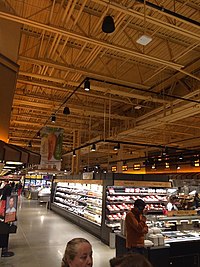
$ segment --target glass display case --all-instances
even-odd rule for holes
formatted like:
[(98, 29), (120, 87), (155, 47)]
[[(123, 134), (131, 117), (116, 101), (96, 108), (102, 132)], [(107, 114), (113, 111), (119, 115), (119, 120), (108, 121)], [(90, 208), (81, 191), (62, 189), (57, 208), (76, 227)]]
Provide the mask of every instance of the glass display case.
[(51, 209), (83, 228), (94, 235), (100, 238), (101, 234), (102, 216), (102, 211), (103, 203), (102, 205), (103, 193), (103, 181), (99, 180), (69, 180), (63, 181), (56, 181), (53, 185), (53, 197), (51, 205)]
[(69, 182), (65, 183), (59, 182), (57, 184), (53, 203), (58, 206), (68, 211), (78, 215), (96, 224), (101, 225), (102, 217), (102, 185), (98, 184), (85, 183), (77, 182)]
[(172, 188), (152, 188), (154, 187), (149, 188), (145, 187), (117, 186), (107, 186), (106, 195), (106, 219), (105, 224), (109, 227), (115, 228), (116, 230), (120, 230), (120, 224), (121, 220), (125, 218), (127, 211), (134, 207), (134, 201), (140, 198), (145, 201), (146, 205), (147, 212), (147, 216), (150, 215), (162, 215), (167, 203), (167, 196), (172, 192)]

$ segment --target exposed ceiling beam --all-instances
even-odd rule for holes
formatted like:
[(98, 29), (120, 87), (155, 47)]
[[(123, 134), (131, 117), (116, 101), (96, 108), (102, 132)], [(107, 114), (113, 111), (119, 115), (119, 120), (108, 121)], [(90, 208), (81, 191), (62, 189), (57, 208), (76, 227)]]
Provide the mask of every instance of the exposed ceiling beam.
[[(101, 92), (105, 94), (106, 93), (108, 94), (121, 96), (130, 98), (134, 98), (147, 101), (159, 103), (168, 103), (171, 102), (160, 98), (151, 96), (152, 95), (147, 96), (140, 94), (136, 94), (132, 92), (131, 93), (126, 91), (108, 88), (108, 86), (104, 87), (96, 86), (97, 85), (92, 85), (91, 87), (91, 91), (93, 90)], [(79, 85), (79, 83), (77, 82), (72, 82), (68, 81), (68, 82), (63, 79), (51, 77), (49, 76), (43, 75), (27, 72), (19, 71), (19, 75), (30, 77), (40, 80), (48, 81), (50, 82), (54, 82), (62, 84), (67, 84), (75, 87)], [(19, 79), (19, 81), (23, 82), (23, 78)], [(73, 89), (67, 88), (69, 90), (73, 91)], [(133, 88), (130, 88), (130, 90), (133, 90)], [(122, 85), (121, 85), (122, 87), (124, 86)], [(38, 83), (40, 82), (39, 80)]]
[[(103, 48), (109, 49), (116, 52), (116, 51), (125, 54), (129, 56), (143, 58), (141, 59), (149, 61), (162, 65), (167, 66), (173, 69), (178, 70), (185, 66), (172, 62), (158, 58), (141, 53), (122, 47), (115, 45), (99, 40), (85, 36), (66, 30), (64, 30), (58, 27), (47, 25), (46, 24), (31, 20), (18, 16), (4, 12), (0, 11), (0, 18), (16, 22), (23, 24), (43, 30), (51, 32), (55, 34), (60, 34), (66, 37), (70, 37), (84, 42), (90, 43), (94, 45), (100, 46)], [(191, 39), (193, 35), (195, 35), (190, 32), (188, 32), (188, 33)], [(163, 24), (163, 22), (159, 21), (159, 25)], [(200, 36), (198, 36), (198, 40), (200, 41)], [(175, 27), (172, 25), (170, 25), (171, 28)]]

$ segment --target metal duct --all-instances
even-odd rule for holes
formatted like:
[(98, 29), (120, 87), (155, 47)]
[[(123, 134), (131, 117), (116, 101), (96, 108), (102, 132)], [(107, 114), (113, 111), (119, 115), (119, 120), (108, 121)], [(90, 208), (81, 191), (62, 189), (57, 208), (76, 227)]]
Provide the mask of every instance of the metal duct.
[(177, 13), (167, 9), (162, 6), (159, 6), (147, 1), (141, 0), (135, 0), (140, 3), (145, 4), (150, 7), (154, 9), (156, 9), (162, 12), (170, 15), (176, 17), (174, 18), (178, 18), (184, 21), (185, 19), (185, 21), (195, 25), (200, 26), (200, 22), (196, 21), (193, 20), (189, 18)]

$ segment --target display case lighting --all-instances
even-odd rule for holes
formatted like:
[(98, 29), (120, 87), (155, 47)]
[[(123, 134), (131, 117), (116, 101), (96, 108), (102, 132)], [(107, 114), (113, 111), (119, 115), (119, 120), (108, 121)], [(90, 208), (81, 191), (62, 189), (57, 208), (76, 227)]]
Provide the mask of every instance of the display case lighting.
[(6, 164), (9, 165), (22, 165), (23, 163), (22, 162), (12, 161), (6, 161)]

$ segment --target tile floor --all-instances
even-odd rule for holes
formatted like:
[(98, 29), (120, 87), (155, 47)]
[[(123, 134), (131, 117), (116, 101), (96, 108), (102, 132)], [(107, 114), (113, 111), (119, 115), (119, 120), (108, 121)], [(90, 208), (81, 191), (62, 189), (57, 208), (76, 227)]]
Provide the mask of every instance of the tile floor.
[(54, 211), (47, 210), (45, 204), (39, 204), (37, 200), (28, 200), (22, 197), (18, 202), (18, 229), (16, 234), (10, 234), (9, 241), (9, 250), (15, 253), (14, 257), (6, 258), (0, 257), (0, 267), (60, 267), (62, 256), (67, 242), (74, 237), (84, 237), (90, 241), (93, 247), (94, 255), (94, 267), (109, 267), (109, 259), (115, 256), (115, 249), (111, 249), (95, 237), (53, 212)]

